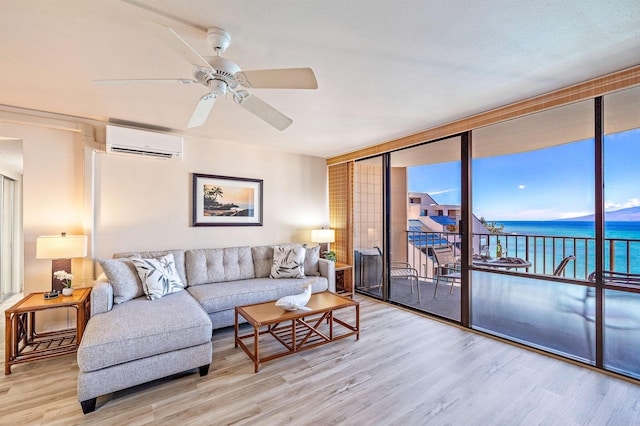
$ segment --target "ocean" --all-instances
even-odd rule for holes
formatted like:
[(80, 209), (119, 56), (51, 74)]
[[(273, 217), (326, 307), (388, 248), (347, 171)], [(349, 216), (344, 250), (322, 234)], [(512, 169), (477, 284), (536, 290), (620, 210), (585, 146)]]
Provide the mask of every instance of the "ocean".
[[(594, 238), (595, 234), (595, 226), (593, 222), (583, 221), (498, 221), (496, 223), (504, 225), (504, 232), (508, 234), (518, 234), (548, 236), (564, 236)], [(632, 222), (605, 222), (605, 238), (617, 239), (640, 240), (640, 221)]]
[[(495, 223), (504, 225), (504, 235), (500, 237), (501, 242), (508, 252), (508, 256), (526, 257), (530, 259), (535, 258), (535, 273), (552, 273), (554, 268), (564, 256), (572, 254), (576, 256), (575, 265), (571, 264), (567, 269), (567, 276), (583, 279), (595, 270), (595, 227), (593, 222), (585, 221), (499, 221)], [(626, 222), (606, 221), (605, 226), (605, 270), (640, 273), (640, 221)], [(543, 237), (570, 237), (568, 238), (528, 238), (529, 253), (526, 253), (526, 246), (525, 237), (512, 237), (513, 234), (522, 235), (533, 235)], [(491, 243), (492, 253), (496, 250)]]

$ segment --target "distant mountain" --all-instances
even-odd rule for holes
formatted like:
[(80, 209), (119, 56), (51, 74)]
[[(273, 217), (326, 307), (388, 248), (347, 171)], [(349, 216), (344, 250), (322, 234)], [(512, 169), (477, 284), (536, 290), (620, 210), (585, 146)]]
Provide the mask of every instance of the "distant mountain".
[[(619, 209), (621, 210), (610, 211), (605, 213), (605, 221), (640, 221), (640, 207), (629, 207), (631, 208)], [(565, 221), (592, 221), (595, 219), (595, 215), (590, 215), (572, 218), (559, 219)]]

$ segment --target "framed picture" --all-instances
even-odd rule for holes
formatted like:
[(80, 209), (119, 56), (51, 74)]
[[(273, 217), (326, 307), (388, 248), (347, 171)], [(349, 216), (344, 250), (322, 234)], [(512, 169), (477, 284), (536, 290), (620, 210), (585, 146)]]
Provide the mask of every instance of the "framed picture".
[(193, 226), (262, 226), (263, 210), (262, 206), (263, 200), (263, 180), (201, 174), (194, 174), (193, 179), (192, 208)]

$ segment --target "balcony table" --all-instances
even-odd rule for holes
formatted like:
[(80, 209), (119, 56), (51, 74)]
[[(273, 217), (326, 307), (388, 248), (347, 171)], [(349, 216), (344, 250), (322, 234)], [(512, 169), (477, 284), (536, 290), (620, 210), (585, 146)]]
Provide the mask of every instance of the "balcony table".
[(532, 263), (523, 259), (519, 258), (480, 258), (474, 257), (472, 260), (473, 266), (480, 267), (499, 268), (503, 268), (507, 270), (514, 268), (528, 268), (532, 266)]

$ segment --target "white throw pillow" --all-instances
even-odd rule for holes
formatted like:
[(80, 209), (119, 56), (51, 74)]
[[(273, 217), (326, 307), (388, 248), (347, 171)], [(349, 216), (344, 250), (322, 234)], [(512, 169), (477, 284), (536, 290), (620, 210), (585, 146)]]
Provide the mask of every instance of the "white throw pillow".
[(274, 252), (270, 278), (304, 278), (304, 263), (306, 251), (304, 247), (298, 245), (296, 246), (274, 246)]
[(176, 268), (173, 253), (168, 255), (154, 259), (149, 258), (145, 259), (131, 259), (141, 279), (144, 292), (149, 300), (158, 299), (165, 295), (183, 290), (185, 287), (179, 276)]

